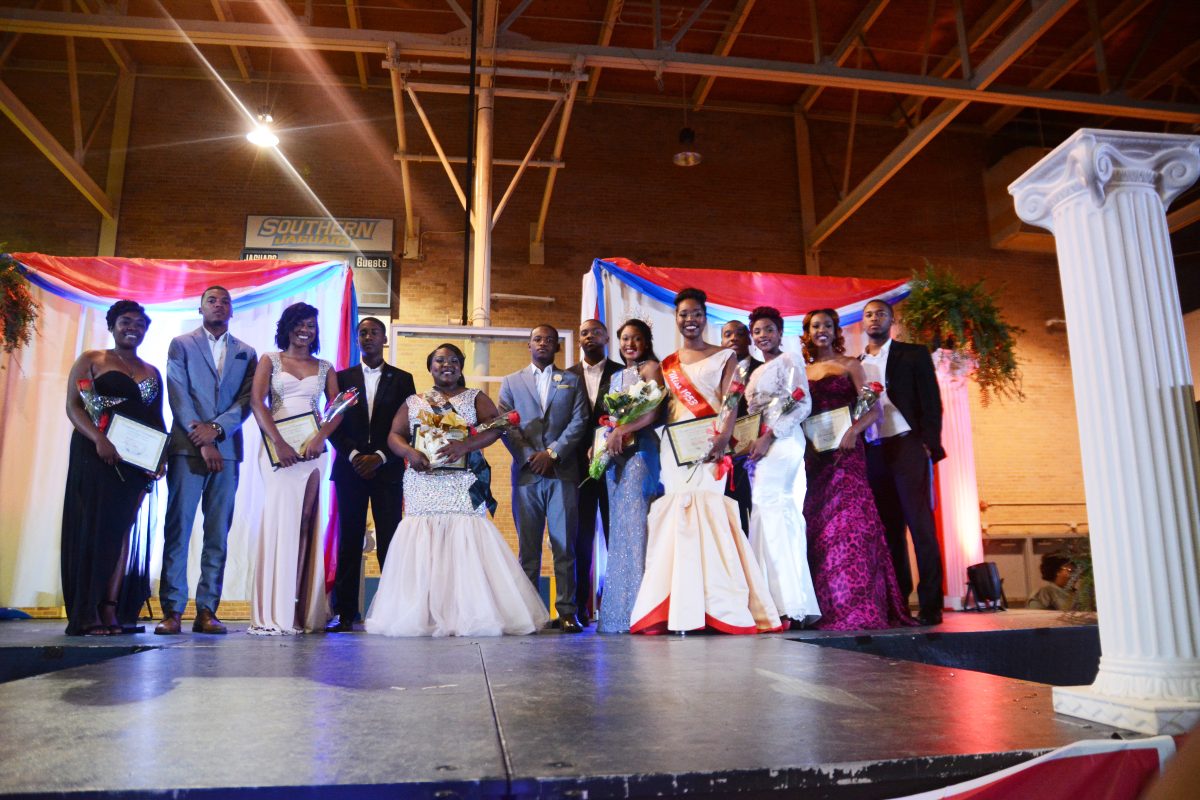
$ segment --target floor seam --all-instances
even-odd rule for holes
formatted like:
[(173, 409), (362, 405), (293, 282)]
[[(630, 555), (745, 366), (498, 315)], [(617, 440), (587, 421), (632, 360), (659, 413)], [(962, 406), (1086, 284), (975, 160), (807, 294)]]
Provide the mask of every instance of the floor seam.
[(475, 645), (479, 654), (482, 670), (497, 738), (501, 753), (505, 776), (505, 797), (513, 797), (513, 771), (509, 751), (504, 733), (503, 726), (499, 717), (494, 694), (487, 668), (486, 661), (480, 644), (476, 641)]

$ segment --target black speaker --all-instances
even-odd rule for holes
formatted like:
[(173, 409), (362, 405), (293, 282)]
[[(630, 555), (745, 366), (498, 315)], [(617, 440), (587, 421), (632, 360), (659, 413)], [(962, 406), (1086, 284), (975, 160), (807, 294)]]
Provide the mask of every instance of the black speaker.
[(998, 611), (1007, 609), (1007, 602), (1003, 589), (1003, 583), (995, 562), (985, 562), (967, 567), (967, 595), (963, 610), (972, 611)]

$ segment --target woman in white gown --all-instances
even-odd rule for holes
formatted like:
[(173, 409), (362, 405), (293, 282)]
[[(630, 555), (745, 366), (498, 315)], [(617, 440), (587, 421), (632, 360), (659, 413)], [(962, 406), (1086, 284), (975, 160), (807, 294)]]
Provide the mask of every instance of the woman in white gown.
[[(749, 377), (746, 395), (749, 413), (762, 413), (762, 432), (752, 445), (748, 458), (754, 463), (749, 543), (765, 576), (773, 600), (780, 614), (792, 624), (802, 627), (814, 623), (821, 615), (814, 588), (807, 556), (807, 536), (803, 508), (806, 485), (805, 458), (806, 441), (801, 424), (812, 408), (804, 362), (781, 350), (783, 319), (778, 309), (763, 306), (755, 309), (749, 317), (751, 337), (766, 362)], [(795, 402), (784, 415), (785, 397)]]
[(324, 533), (319, 527), (319, 487), (328, 462), (326, 439), (342, 420), (340, 415), (323, 425), (298, 453), (281, 435), (275, 421), (310, 413), (320, 418), (324, 403), (338, 394), (336, 375), (331, 364), (312, 355), (319, 350), (318, 309), (302, 302), (285, 308), (277, 326), (276, 343), (280, 350), (260, 360), (253, 379), (251, 409), (264, 435), (271, 441), (281, 465), (273, 469), (265, 448), (260, 459), (264, 488), (262, 518), (255, 559), (251, 597), (251, 625), (247, 632), (256, 635), (285, 635), (322, 630), (330, 615), (325, 585)]
[[(737, 503), (723, 495), (724, 480), (717, 476), (713, 463), (727, 449), (733, 426), (732, 418), (714, 438), (705, 464), (678, 466), (668, 434), (661, 441), (661, 478), (665, 494), (651, 505), (648, 521), (648, 539), (644, 576), (632, 611), (630, 633), (685, 632), (707, 628), (724, 633), (744, 634), (782, 630), (782, 625), (758, 565), (743, 534)], [(703, 341), (706, 320), (706, 295), (698, 289), (684, 289), (675, 297), (676, 323), (684, 345), (661, 362), (669, 394), (668, 422), (677, 422), (716, 414), (737, 371), (734, 353)]]
[(432, 469), (428, 457), (411, 446), (420, 411), (443, 414), (451, 409), (470, 425), (498, 416), (494, 403), (479, 390), (465, 388), (462, 381), (463, 353), (452, 344), (442, 344), (426, 360), (435, 384), (432, 391), (410, 397), (394, 416), (388, 447), (409, 462), (404, 477), (405, 514), (393, 537), (378, 588), (365, 620), (366, 632), (391, 636), (487, 636), (534, 633), (548, 622), (549, 614), (510, 548), (487, 515), (496, 509), (488, 484), (490, 473), (480, 451), (499, 438), (499, 431), (487, 431), (443, 446), (437, 455), (450, 463), (466, 456), (469, 469)]

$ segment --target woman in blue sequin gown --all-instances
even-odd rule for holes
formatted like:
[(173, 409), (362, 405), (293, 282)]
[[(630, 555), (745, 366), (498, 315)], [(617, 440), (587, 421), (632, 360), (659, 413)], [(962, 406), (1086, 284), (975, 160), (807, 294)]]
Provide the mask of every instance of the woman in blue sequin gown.
[(63, 594), (68, 635), (106, 635), (132, 631), (140, 609), (150, 595), (149, 554), (144, 537), (132, 535), (141, 502), (155, 478), (136, 467), (119, 461), (116, 451), (104, 432), (94, 424), (81, 399), (79, 381), (90, 380), (108, 415), (118, 414), (160, 431), (166, 430), (162, 409), (162, 380), (158, 370), (136, 355), (150, 322), (143, 307), (132, 301), (122, 299), (109, 308), (106, 321), (115, 341), (113, 349), (84, 352), (71, 368), (67, 389), (67, 415), (76, 430), (72, 432), (62, 518), (61, 565)]
[[(629, 631), (631, 613), (644, 573), (649, 505), (661, 492), (659, 477), (659, 440), (654, 424), (660, 417), (661, 405), (632, 423), (614, 428), (608, 438), (608, 448), (613, 457), (605, 475), (610, 508), (607, 563), (597, 633), (625, 633)], [(650, 327), (640, 320), (627, 321), (617, 332), (620, 350), (627, 368), (611, 377), (610, 392), (624, 391), (640, 380), (653, 381), (662, 386), (662, 375), (658, 360), (653, 351), (653, 342)], [(626, 434), (634, 437), (633, 445), (625, 446)]]
[(389, 438), (389, 448), (409, 463), (403, 479), (405, 511), (390, 546), (377, 591), (365, 620), (366, 632), (391, 636), (489, 636), (534, 633), (548, 622), (549, 614), (510, 548), (488, 516), (496, 507), (489, 488), (490, 470), (479, 452), (499, 438), (499, 431), (487, 431), (444, 446), (438, 455), (451, 462), (467, 457), (470, 470), (431, 469), (429, 459), (410, 444), (420, 411), (442, 414), (451, 408), (470, 425), (499, 415), (491, 399), (479, 390), (466, 388), (462, 381), (463, 354), (455, 345), (441, 344), (426, 360), (435, 385), (431, 391), (410, 396), (396, 414)]

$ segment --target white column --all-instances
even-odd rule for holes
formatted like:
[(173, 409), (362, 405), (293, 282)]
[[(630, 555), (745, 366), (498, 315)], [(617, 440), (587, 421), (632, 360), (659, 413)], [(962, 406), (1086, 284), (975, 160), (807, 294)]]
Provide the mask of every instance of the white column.
[[(491, 322), (490, 311), (493, 198), (492, 193), (494, 114), (494, 88), (483, 86), (477, 90), (475, 179), (473, 193), (473, 252), (472, 256), (469, 317), (467, 324), (479, 327), (489, 326)], [(488, 374), (490, 370), (490, 343), (486, 340), (472, 341), (469, 374)]]
[(1055, 236), (1068, 333), (1095, 577), (1102, 656), (1096, 681), (1089, 687), (1054, 688), (1055, 711), (1146, 733), (1181, 733), (1200, 721), (1200, 498), (1197, 481), (1200, 459), (1191, 377), (1165, 214), (1166, 206), (1200, 176), (1200, 137), (1083, 129), (1073, 135), (1010, 186), (1019, 216), (1028, 223), (1049, 229)]
[(946, 577), (945, 607), (961, 610), (965, 588), (967, 567), (983, 562), (981, 519), (972, 433), (968, 379), (978, 366), (973, 359), (956, 356), (952, 351), (941, 349), (933, 354), (943, 410), (942, 443), (947, 455), (937, 464), (938, 486), (938, 511), (942, 524), (944, 573)]

